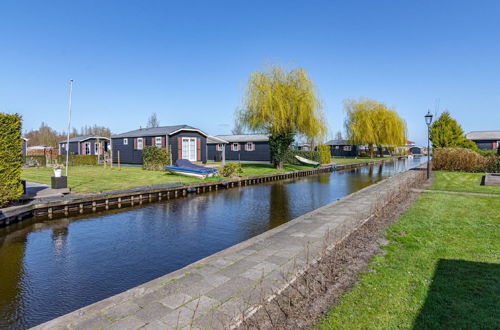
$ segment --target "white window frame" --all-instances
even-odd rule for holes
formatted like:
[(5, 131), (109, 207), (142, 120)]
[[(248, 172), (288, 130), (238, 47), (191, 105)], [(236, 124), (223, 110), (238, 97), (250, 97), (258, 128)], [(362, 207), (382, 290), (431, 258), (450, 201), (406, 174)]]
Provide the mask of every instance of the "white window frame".
[(123, 145), (128, 145), (128, 138), (123, 138)]
[(160, 137), (155, 137), (155, 147), (160, 148), (162, 148), (163, 144), (163, 139), (160, 135)]
[(240, 151), (240, 144), (238, 143), (232, 143), (231, 146), (231, 151)]
[(144, 145), (144, 141), (143, 138), (137, 138), (137, 150), (143, 150)]
[(255, 150), (255, 144), (252, 142), (246, 142), (246, 151), (249, 151), (250, 152)]
[(217, 151), (222, 152), (224, 148), (224, 144), (217, 144)]
[(190, 161), (197, 161), (197, 147), (198, 139), (193, 137), (182, 137), (182, 142), (181, 151), (182, 159), (186, 159)]
[(352, 151), (352, 150), (351, 146), (344, 146), (343, 149), (343, 151)]

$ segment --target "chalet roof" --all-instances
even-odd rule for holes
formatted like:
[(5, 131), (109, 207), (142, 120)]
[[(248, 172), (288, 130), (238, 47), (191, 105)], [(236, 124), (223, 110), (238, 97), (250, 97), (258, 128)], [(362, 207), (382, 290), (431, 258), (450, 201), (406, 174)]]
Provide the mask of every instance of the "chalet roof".
[[(215, 136), (216, 138), (224, 140), (230, 143), (235, 142), (266, 142), (270, 139), (268, 134), (242, 134), (240, 135), (219, 135)], [(209, 143), (211, 142), (206, 142)]]
[(347, 140), (331, 140), (324, 143), (327, 145), (351, 145), (351, 143)]
[[(109, 138), (107, 137), (102, 136), (98, 135), (84, 135), (75, 137), (69, 139), (69, 142), (79, 142), (84, 141), (90, 139), (104, 139), (109, 140)], [(65, 139), (59, 142), (60, 143), (66, 143), (67, 141), (67, 139)]]
[(466, 134), (466, 138), (470, 140), (496, 140), (494, 141), (500, 140), (500, 130), (496, 130), (498, 131), (473, 131)]
[(225, 144), (229, 143), (229, 142), (223, 139), (213, 136), (208, 136), (207, 139), (207, 144)]
[(191, 126), (185, 125), (175, 125), (173, 126), (164, 126), (152, 128), (143, 128), (123, 133), (111, 136), (113, 138), (130, 137), (134, 137), (155, 136), (170, 135), (179, 131), (185, 130), (186, 131), (196, 131), (205, 136), (207, 136), (207, 134), (197, 128)]

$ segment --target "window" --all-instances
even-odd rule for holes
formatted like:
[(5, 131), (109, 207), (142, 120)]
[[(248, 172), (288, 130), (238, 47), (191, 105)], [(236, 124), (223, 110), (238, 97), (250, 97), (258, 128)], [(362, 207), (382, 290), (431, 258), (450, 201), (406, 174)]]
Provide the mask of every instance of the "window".
[(155, 145), (157, 148), (161, 148), (163, 147), (162, 138), (163, 137), (155, 137)]
[(143, 148), (143, 138), (137, 138), (137, 150), (142, 150)]
[(182, 151), (182, 159), (186, 159), (192, 161), (197, 161), (197, 154), (196, 156), (197, 148), (197, 139), (195, 138), (182, 138), (182, 147), (181, 145)]
[(123, 141), (123, 145), (128, 145), (128, 138), (124, 138)]
[(94, 154), (99, 155), (100, 153), (99, 154), (100, 143), (97, 143), (97, 141), (94, 145)]
[(222, 144), (217, 144), (217, 151), (223, 151), (224, 147), (224, 145)]
[(351, 146), (344, 146), (343, 149), (343, 151), (351, 151)]
[(231, 151), (238, 151), (240, 150), (239, 143), (232, 143), (231, 146)]
[(253, 142), (247, 142), (245, 146), (245, 151), (253, 151), (255, 150), (255, 146)]
[(335, 149), (339, 149), (339, 146), (337, 145), (336, 144)]

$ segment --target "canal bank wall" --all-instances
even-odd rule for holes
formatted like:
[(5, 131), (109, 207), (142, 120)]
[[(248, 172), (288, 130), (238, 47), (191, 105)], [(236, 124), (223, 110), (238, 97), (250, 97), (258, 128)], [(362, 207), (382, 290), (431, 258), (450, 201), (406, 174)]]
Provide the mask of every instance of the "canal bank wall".
[(231, 188), (301, 177), (334, 171), (347, 170), (372, 165), (395, 161), (401, 159), (395, 157), (389, 159), (345, 165), (330, 164), (317, 168), (298, 171), (269, 174), (265, 175), (204, 182), (190, 185), (176, 184), (140, 187), (124, 190), (87, 195), (72, 195), (46, 200), (38, 200), (27, 204), (0, 209), (0, 227), (31, 218), (46, 218), (63, 217), (119, 208), (123, 208), (142, 204), (188, 196), (192, 194), (197, 194)]
[(234, 327), (258, 310), (263, 303), (273, 299), (287, 288), (298, 278), (321, 256), (324, 249), (331, 249), (371, 218), (379, 210), (387, 206), (395, 196), (411, 189), (422, 180), (424, 172), (415, 169), (396, 175), (372, 185), (330, 204), (308, 213), (262, 234), (205, 258), (176, 271), (38, 326), (34, 329), (140, 329), (163, 329), (188, 327), (206, 329), (217, 329)]

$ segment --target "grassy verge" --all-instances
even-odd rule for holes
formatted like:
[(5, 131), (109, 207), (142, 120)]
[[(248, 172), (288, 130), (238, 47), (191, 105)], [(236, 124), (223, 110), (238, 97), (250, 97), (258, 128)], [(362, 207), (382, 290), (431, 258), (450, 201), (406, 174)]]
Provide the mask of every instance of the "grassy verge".
[[(124, 189), (140, 186), (175, 183), (182, 183), (186, 184), (202, 182), (204, 180), (196, 178), (171, 174), (160, 171), (146, 171), (138, 167), (121, 167), (120, 171), (117, 167), (109, 168), (104, 168), (101, 166), (77, 166), (68, 168), (68, 184), (72, 191), (79, 193), (94, 192)], [(304, 169), (307, 167), (290, 165), (286, 165), (283, 170), (277, 170), (273, 168), (271, 164), (242, 164), (243, 170), (243, 176), (251, 176), (269, 174), (278, 172), (293, 171)], [(52, 169), (48, 168), (32, 168), (23, 170), (22, 179), (28, 181), (46, 184), (50, 184), (53, 173)], [(209, 178), (205, 180), (216, 180), (221, 178)]]
[(361, 163), (375, 161), (383, 159), (388, 159), (391, 157), (384, 157), (364, 158), (352, 158), (346, 157), (344, 158), (332, 158), (331, 160), (332, 162), (337, 164), (338, 165), (345, 165)]
[[(444, 329), (459, 328), (496, 328), (500, 322), (498, 307), (500, 303), (500, 205), (497, 197), (482, 197), (424, 193), (410, 209), (401, 217), (399, 221), (390, 227), (387, 234), (389, 245), (385, 247), (386, 254), (377, 256), (371, 264), (371, 271), (362, 275), (360, 280), (351, 291), (344, 295), (339, 303), (317, 327), (325, 329), (348, 328), (440, 328)], [(434, 187), (442, 187), (444, 178), (438, 176)]]
[(435, 183), (431, 189), (440, 190), (466, 192), (489, 193), (493, 193), (500, 194), (500, 186), (480, 186), (481, 178), (485, 173), (469, 173), (461, 172), (439, 171), (432, 172), (436, 179)]

